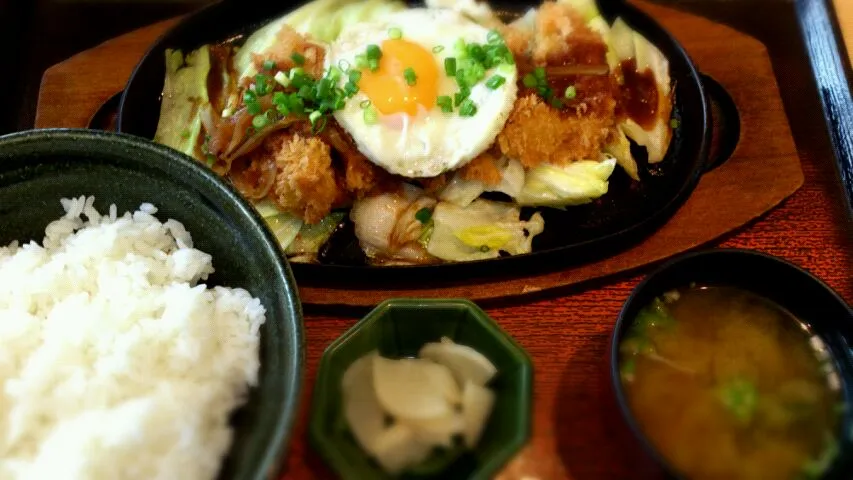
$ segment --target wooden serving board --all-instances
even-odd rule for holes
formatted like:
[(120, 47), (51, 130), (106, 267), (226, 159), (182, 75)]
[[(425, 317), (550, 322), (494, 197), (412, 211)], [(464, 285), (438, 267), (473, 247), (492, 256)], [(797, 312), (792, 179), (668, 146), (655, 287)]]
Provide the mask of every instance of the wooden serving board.
[[(763, 44), (750, 36), (700, 17), (640, 0), (634, 0), (634, 4), (654, 17), (680, 41), (700, 70), (714, 79), (726, 89), (738, 107), (740, 118), (740, 140), (728, 161), (704, 175), (694, 193), (670, 221), (654, 234), (635, 246), (603, 260), (556, 271), (548, 271), (527, 275), (508, 275), (455, 282), (451, 278), (439, 285), (421, 285), (416, 288), (372, 288), (368, 285), (336, 288), (298, 280), (302, 302), (310, 304), (369, 306), (391, 297), (462, 297), (477, 300), (524, 295), (574, 284), (635, 269), (711, 242), (765, 214), (795, 192), (803, 183), (803, 174), (767, 51)], [(135, 64), (153, 41), (179, 19), (172, 19), (121, 36), (75, 56), (48, 69), (43, 76), (37, 110), (36, 127), (85, 127), (103, 104), (122, 89)]]

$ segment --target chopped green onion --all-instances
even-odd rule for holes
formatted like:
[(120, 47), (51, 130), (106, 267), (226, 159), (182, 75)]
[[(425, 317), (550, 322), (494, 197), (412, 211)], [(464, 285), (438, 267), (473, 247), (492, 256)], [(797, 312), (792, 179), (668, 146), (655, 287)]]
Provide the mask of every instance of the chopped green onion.
[(561, 109), (564, 105), (562, 101), (556, 97), (551, 97), (550, 102), (551, 106), (557, 109)]
[(263, 62), (263, 69), (268, 71), (272, 70), (276, 67), (276, 63), (272, 60), (268, 59)]
[(274, 80), (283, 87), (288, 87), (290, 83), (290, 79), (287, 76), (283, 71), (279, 71), (274, 75)]
[(457, 84), (462, 88), (468, 86), (468, 76), (464, 68), (460, 68), (455, 71), (455, 76)]
[(466, 44), (463, 38), (458, 38), (454, 44), (454, 49), (455, 53), (459, 56), (464, 56), (466, 53)]
[(540, 82), (545, 80), (546, 78), (546, 73), (544, 68), (542, 67), (536, 67), (534, 70), (533, 74), (536, 79), (540, 81)]
[(564, 94), (565, 98), (569, 99), (570, 100), (575, 98), (577, 94), (576, 87), (573, 85), (569, 85), (566, 89)]
[(356, 93), (360, 90), (359, 89), (354, 83), (350, 82), (349, 82), (345, 84), (344, 89), (344, 93), (347, 97), (351, 97)]
[(206, 157), (206, 162), (208, 166), (208, 167), (212, 167), (215, 163), (216, 161), (216, 157), (212, 154), (208, 154)]
[(402, 36), (402, 30), (399, 28), (394, 27), (396, 28), (390, 28), (388, 31), (388, 36), (392, 39), (400, 39)]
[(409, 67), (404, 70), (404, 77), (408, 85), (411, 86), (415, 85), (417, 80), (417, 76), (413, 68)]
[(357, 84), (360, 80), (362, 78), (362, 74), (360, 71), (356, 70), (351, 70), (348, 75), (349, 81), (353, 83), (353, 84)]
[(190, 137), (191, 133), (187, 128), (180, 133), (181, 138), (186, 139)]
[(375, 72), (379, 67), (379, 61), (376, 59), (368, 59), (368, 67), (370, 70)]
[(425, 207), (418, 210), (415, 214), (415, 219), (422, 224), (426, 224), (432, 218), (432, 212), (429, 208)]
[(465, 99), (461, 104), (459, 108), (459, 115), (465, 117), (469, 117), (474, 116), (477, 112), (477, 107), (471, 99)]
[(311, 99), (312, 97), (312, 90), (310, 86), (308, 85), (304, 85), (299, 88), (299, 89), (297, 93), (299, 97), (306, 99)]
[(498, 75), (492, 75), (486, 83), (486, 85), (489, 89), (494, 90), (498, 88), (503, 85), (506, 81), (505, 77)]
[(329, 78), (324, 78), (317, 83), (316, 91), (317, 93), (316, 97), (322, 99), (328, 97), (332, 87), (332, 82)]
[(261, 111), (261, 107), (259, 103), (256, 102), (246, 103), (247, 111), (250, 115), (258, 115)]
[(360, 102), (360, 108), (365, 109), (371, 105), (371, 101), (369, 100), (362, 100), (364, 101)]
[(456, 75), (457, 69), (457, 65), (456, 58), (452, 57), (448, 57), (444, 59), (444, 64), (446, 75), (452, 77)]
[(259, 74), (255, 76), (255, 93), (259, 96), (264, 96), (269, 93), (270, 88), (269, 83), (269, 77), (265, 75)]
[(300, 67), (295, 67), (290, 70), (289, 75), (290, 80), (293, 81), (296, 76), (304, 75), (304, 69)]
[(300, 66), (304, 65), (305, 61), (305, 57), (301, 54), (297, 52), (293, 52), (290, 57), (292, 61), (293, 61), (295, 65)]
[(680, 121), (676, 118), (672, 118), (670, 122), (670, 127), (673, 129), (677, 129), (680, 125)]
[(482, 63), (486, 59), (486, 55), (485, 51), (482, 46), (475, 44), (469, 44), (466, 48), (467, 54), (470, 58), (478, 62)]
[(365, 54), (360, 54), (355, 56), (355, 64), (357, 68), (362, 69), (367, 68), (368, 66), (368, 62)]
[(255, 115), (252, 120), (252, 126), (259, 130), (265, 127), (269, 122), (269, 118), (265, 115)]
[(487, 42), (490, 44), (499, 44), (503, 42), (503, 39), (500, 33), (496, 30), (490, 30), (488, 34), (487, 35)]
[(321, 112), (317, 111), (313, 111), (309, 116), (309, 120), (312, 125), (314, 125), (318, 119), (322, 116)]
[(458, 107), (467, 99), (470, 94), (470, 89), (467, 87), (462, 87), (459, 92), (454, 95), (454, 100), (457, 107)]
[(381, 59), (382, 55), (381, 49), (376, 44), (371, 44), (367, 46), (366, 52), (366, 56), (367, 60), (373, 59), (377, 60)]
[(294, 93), (289, 96), (288, 101), (288, 105), (287, 105), (290, 110), (296, 114), (303, 114), (305, 109), (304, 100)]
[(528, 88), (532, 88), (536, 86), (538, 82), (536, 78), (533, 74), (529, 73), (524, 76), (522, 81), (523, 81), (524, 86)]
[(441, 45), (436, 45), (438, 46), (433, 47), (432, 52), (435, 53), (439, 53), (444, 50), (445, 47)]
[(447, 113), (451, 113), (453, 110), (453, 99), (449, 96), (438, 96), (436, 100), (437, 106), (441, 108), (442, 112)]
[(351, 66), (349, 62), (345, 59), (341, 59), (338, 63), (338, 68), (339, 66), (340, 70), (346, 73), (350, 71)]
[(374, 107), (370, 106), (364, 110), (364, 115), (363, 113), (364, 122), (369, 125), (375, 125), (378, 121), (378, 114)]
[(332, 66), (329, 70), (327, 77), (334, 82), (338, 80), (341, 76), (343, 72), (342, 71), (342, 70), (335, 66)]

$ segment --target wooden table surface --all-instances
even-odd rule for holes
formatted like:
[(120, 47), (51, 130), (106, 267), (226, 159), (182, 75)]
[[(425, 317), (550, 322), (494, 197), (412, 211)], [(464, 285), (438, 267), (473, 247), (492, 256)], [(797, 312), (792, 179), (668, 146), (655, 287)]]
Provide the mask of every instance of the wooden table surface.
[[(503, 470), (498, 479), (561, 479), (592, 480), (616, 478), (646, 478), (642, 457), (621, 425), (610, 390), (606, 358), (610, 333), (622, 304), (641, 277), (632, 275), (611, 278), (578, 288), (565, 289), (517, 300), (487, 303), (483, 305), (489, 314), (528, 351), (534, 361), (534, 421), (531, 441)], [(835, 289), (849, 302), (853, 301), (853, 224), (840, 196), (838, 180), (828, 148), (811, 137), (822, 134), (818, 126), (794, 129), (802, 132), (797, 140), (805, 181), (801, 188), (778, 208), (737, 232), (718, 242), (714, 246), (749, 248), (785, 258), (813, 271)], [(366, 311), (308, 306), (305, 313), (307, 368), (299, 418), (285, 465), (285, 478), (304, 479), (335, 478), (309, 446), (307, 440), (307, 420), (317, 365), (325, 347), (354, 324)], [(836, 0), (840, 24), (845, 26), (845, 37), (853, 49), (853, 0)], [(72, 123), (85, 122), (91, 113), (71, 109), (64, 120), (74, 117)], [(45, 116), (36, 124), (42, 127), (53, 126)], [(102, 92), (96, 100), (102, 101), (109, 97)], [(787, 114), (797, 113), (796, 107)]]
[(834, 0), (834, 3), (839, 25), (841, 29), (847, 49), (848, 57), (850, 60), (851, 65), (853, 65), (853, 1), (849, 0)]

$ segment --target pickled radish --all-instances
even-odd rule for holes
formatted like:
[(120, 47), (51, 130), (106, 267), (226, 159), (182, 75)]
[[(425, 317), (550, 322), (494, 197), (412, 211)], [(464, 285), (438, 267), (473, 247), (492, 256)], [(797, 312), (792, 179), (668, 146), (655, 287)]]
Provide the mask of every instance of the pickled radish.
[(440, 342), (424, 344), (419, 353), (420, 357), (429, 359), (450, 369), (459, 384), (464, 385), (466, 381), (470, 381), (477, 385), (482, 386), (486, 385), (497, 372), (497, 368), (483, 355), (470, 347), (454, 343), (445, 337)]
[(390, 360), (377, 355), (373, 360), (374, 385), (377, 398), (384, 409), (392, 415), (398, 417), (419, 420), (443, 417), (451, 413), (451, 401), (459, 401), (459, 388), (448, 368), (425, 360), (415, 359)]
[(436, 448), (449, 449), (474, 448), (482, 435), (495, 402), (495, 394), (485, 386), (497, 373), (496, 367), (484, 356), (472, 348), (454, 343), (451, 339), (443, 337), (437, 342), (425, 344), (421, 349), (420, 358), (389, 359), (373, 351), (354, 361), (345, 371), (341, 380), (342, 403), (344, 419), (357, 443), (386, 472), (393, 476), (424, 462)]
[(463, 436), (466, 447), (472, 448), (478, 443), (494, 404), (495, 396), (492, 391), (469, 381), (465, 385), (463, 389), (462, 400), (462, 413), (465, 420), (465, 428)]

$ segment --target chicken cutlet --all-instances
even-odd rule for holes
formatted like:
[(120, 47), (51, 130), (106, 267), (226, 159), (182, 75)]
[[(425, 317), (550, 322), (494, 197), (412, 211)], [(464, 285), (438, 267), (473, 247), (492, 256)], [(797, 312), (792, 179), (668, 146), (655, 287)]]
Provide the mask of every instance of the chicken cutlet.
[(498, 143), (503, 153), (510, 158), (517, 159), (526, 168), (532, 168), (542, 163), (565, 165), (575, 161), (587, 159), (597, 159), (613, 125), (613, 116), (601, 118), (569, 111), (561, 111), (550, 106), (535, 94), (528, 94), (517, 101), (504, 129), (498, 136)]
[(342, 194), (333, 169), (329, 146), (316, 137), (304, 137), (298, 134), (284, 134), (271, 135), (267, 148), (273, 153), (278, 171), (270, 196), (282, 210), (302, 218), (308, 224), (317, 223), (329, 214), (336, 201), (340, 201)]

